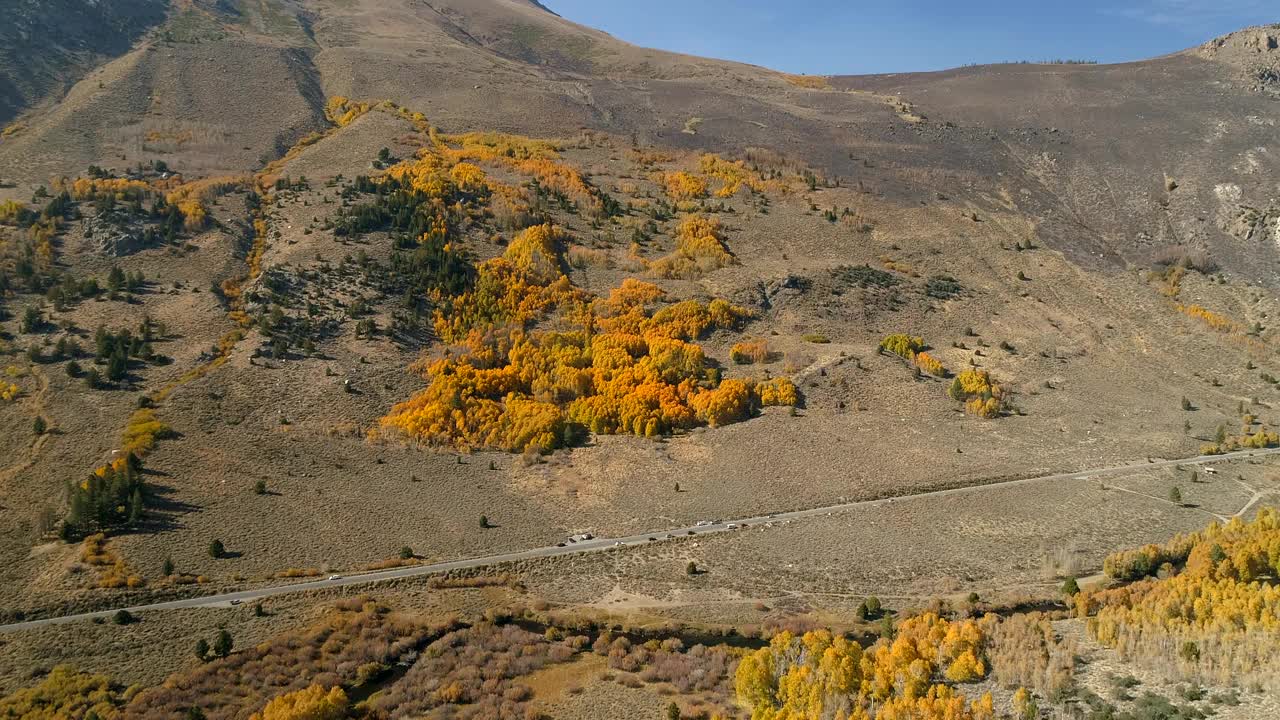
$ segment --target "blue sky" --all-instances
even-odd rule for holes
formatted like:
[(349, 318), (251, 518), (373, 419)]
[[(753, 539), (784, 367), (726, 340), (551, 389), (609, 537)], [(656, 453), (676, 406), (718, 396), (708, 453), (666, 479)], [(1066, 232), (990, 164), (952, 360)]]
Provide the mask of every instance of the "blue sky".
[(1022, 2), (987, 0), (597, 0), (542, 0), (545, 5), (567, 19), (604, 30), (619, 38), (638, 45), (752, 63), (794, 73), (843, 74), (933, 70), (966, 64), (1025, 59), (1086, 58), (1110, 63), (1136, 60), (1180, 50), (1247, 25), (1280, 22), (1280, 0), (1026, 0)]

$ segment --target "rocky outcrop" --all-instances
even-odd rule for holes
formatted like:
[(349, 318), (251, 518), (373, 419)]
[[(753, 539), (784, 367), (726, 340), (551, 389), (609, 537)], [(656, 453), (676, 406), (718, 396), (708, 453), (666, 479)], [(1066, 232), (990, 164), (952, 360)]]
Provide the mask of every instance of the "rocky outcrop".
[(1195, 49), (1199, 55), (1208, 59), (1229, 64), (1240, 68), (1243, 80), (1250, 90), (1280, 97), (1280, 24), (1248, 28), (1214, 39)]

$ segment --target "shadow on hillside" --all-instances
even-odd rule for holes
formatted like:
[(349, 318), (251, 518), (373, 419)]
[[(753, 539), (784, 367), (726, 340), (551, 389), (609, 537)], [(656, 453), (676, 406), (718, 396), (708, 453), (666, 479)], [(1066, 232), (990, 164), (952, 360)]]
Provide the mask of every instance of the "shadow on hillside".
[[(145, 521), (139, 524), (139, 532), (155, 534), (174, 531), (184, 528), (181, 517), (187, 514), (199, 511), (202, 507), (176, 498), (176, 489), (172, 487), (148, 482), (147, 486), (150, 501)], [(149, 471), (148, 475), (166, 477), (167, 474), (156, 471)]]

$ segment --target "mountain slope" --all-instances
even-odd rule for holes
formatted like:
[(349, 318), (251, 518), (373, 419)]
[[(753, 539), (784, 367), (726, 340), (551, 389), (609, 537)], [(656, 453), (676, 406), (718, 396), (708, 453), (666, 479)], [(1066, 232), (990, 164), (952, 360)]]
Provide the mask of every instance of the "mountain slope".
[[(794, 77), (759, 67), (639, 48), (555, 16), (530, 0), (184, 0), (130, 48), (96, 67), (58, 102), (32, 107), (1, 141), (0, 288), (0, 610), (35, 617), (387, 567), (553, 546), (571, 536), (643, 534), (645, 548), (515, 568), (512, 574), (545, 574), (557, 603), (623, 610), (647, 595), (661, 613), (697, 612), (735, 627), (790, 620), (792, 608), (846, 611), (872, 592), (910, 603), (941, 594), (1034, 588), (1055, 602), (1064, 578), (1098, 571), (1106, 553), (1249, 512), (1276, 497), (1273, 468), (1238, 458), (1216, 479), (1148, 462), (1280, 442), (1277, 164), (1272, 29), (1251, 29), (1172, 56), (1114, 66), (1005, 65), (866, 77)], [(808, 525), (757, 523), (712, 548), (655, 530), (906, 495)], [(184, 627), (126, 671), (151, 682), (190, 657), (200, 629)], [(26, 684), (21, 657), (60, 657), (53, 634), (0, 647), (0, 684)], [(236, 641), (245, 648), (297, 615), (272, 611)], [(107, 628), (133, 640), (170, 629), (161, 616)], [(930, 492), (1031, 476), (964, 495)], [(384, 670), (350, 668), (362, 684)], [(466, 595), (472, 610), (498, 593)]]
[[(1000, 182), (1023, 211), (1042, 218), (1045, 237), (1083, 263), (1146, 263), (1173, 245), (1211, 253), (1225, 266), (1273, 286), (1277, 278), (1277, 223), (1280, 213), (1271, 179), (1280, 167), (1280, 160), (1270, 147), (1276, 139), (1275, 100), (1240, 79), (1235, 65), (1204, 58), (1198, 50), (1148, 61), (1110, 66), (1067, 65), (1061, 66), (1008, 65), (961, 69), (939, 73), (839, 79), (840, 86), (910, 97), (932, 119), (951, 121), (958, 127), (936, 130), (938, 140), (917, 156), (920, 164), (934, 164), (946, 156), (947, 134), (969, 129), (986, 135), (986, 149), (1006, 175)], [(1280, 51), (1266, 50), (1257, 60), (1280, 63)]]
[(359, 4), (312, 1), (195, 5), (177, 14), (155, 39), (98, 72), (51, 114), (32, 119), (30, 128), (0, 145), (0, 155), (32, 181), (71, 173), (104, 156), (132, 163), (149, 157), (148, 135), (196, 136), (171, 152), (172, 165), (207, 173), (249, 170), (319, 126), (323, 96), (386, 99), (423, 111), (442, 129), (468, 127), (482, 117), (484, 126), (549, 137), (582, 127), (636, 137), (639, 142), (716, 151), (766, 147), (796, 156), (835, 177), (876, 175), (882, 192), (901, 194), (924, 173), (972, 175), (975, 200), (1007, 194), (1018, 209), (1038, 219), (1047, 240), (1084, 263), (1144, 262), (1171, 246), (1214, 252), (1224, 264), (1268, 283), (1275, 279), (1277, 214), (1266, 178), (1275, 171), (1273, 100), (1276, 31), (1250, 30), (1171, 57), (1116, 66), (989, 66), (935, 73), (832, 79), (829, 89), (806, 89), (769, 70), (642, 49), (565, 20), (523, 0), (445, 0)]
[(4, 24), (0, 28), (0, 126), (8, 123), (22, 110), (62, 91), (103, 59), (124, 53), (142, 33), (164, 19), (167, 0), (119, 0), (91, 3), (62, 0), (18, 0), (4, 9)]

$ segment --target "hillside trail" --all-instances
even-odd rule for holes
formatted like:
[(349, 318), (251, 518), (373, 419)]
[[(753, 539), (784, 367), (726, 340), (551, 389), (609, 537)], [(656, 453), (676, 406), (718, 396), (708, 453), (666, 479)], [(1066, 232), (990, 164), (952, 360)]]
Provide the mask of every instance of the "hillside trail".
[(1193, 510), (1207, 515), (1220, 522), (1225, 523), (1235, 518), (1243, 518), (1248, 511), (1263, 498), (1276, 492), (1272, 489), (1258, 489), (1246, 483), (1239, 478), (1232, 479), (1250, 493), (1250, 496), (1240, 509), (1229, 515), (1204, 509), (1196, 506), (1192, 506), (1169, 499), (1131, 489), (1115, 484), (1104, 484), (1104, 489), (1123, 492), (1153, 500), (1176, 508)]
[(1249, 509), (1264, 497), (1272, 493), (1272, 491), (1264, 490), (1260, 490), (1249, 485), (1239, 478), (1235, 478), (1236, 482), (1251, 493), (1251, 498), (1230, 518), (1242, 518)]

